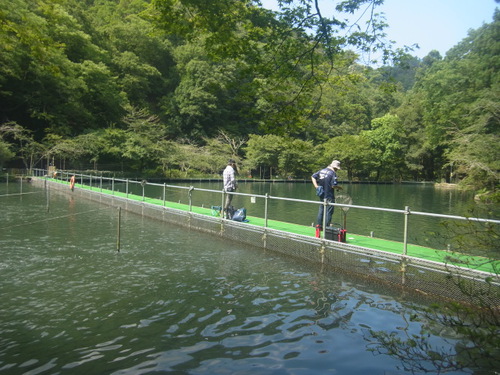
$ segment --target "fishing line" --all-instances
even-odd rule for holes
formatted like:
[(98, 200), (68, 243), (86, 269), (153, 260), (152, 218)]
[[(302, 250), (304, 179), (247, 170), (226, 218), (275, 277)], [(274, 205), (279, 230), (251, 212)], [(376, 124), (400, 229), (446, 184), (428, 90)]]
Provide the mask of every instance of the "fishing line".
[(90, 213), (112, 208), (112, 206), (101, 208), (99, 209), (86, 211), (82, 212), (59, 216), (31, 222), (20, 224), (5, 227), (1, 228), (0, 229), (1, 230), (9, 229), (23, 226), (28, 225), (29, 225), (51, 221), (63, 218), (66, 218), (78, 215)]

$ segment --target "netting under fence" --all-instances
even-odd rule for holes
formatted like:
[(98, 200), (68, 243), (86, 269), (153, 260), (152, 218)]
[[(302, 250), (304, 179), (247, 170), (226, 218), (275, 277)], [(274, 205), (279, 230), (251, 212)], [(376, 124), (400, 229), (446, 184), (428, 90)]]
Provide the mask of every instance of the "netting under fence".
[(300, 235), (225, 219), (162, 206), (144, 201), (138, 201), (94, 191), (80, 190), (73, 192), (68, 191), (67, 186), (53, 183), (51, 187), (64, 193), (79, 194), (81, 197), (109, 205), (119, 206), (128, 211), (155, 219), (224, 237), (232, 241), (260, 247), (280, 254), (309, 262), (319, 263), (332, 268), (373, 280), (426, 294), (430, 294), (459, 301), (481, 305), (500, 306), (500, 281), (498, 275), (452, 266), (436, 262), (355, 246), (348, 244)]

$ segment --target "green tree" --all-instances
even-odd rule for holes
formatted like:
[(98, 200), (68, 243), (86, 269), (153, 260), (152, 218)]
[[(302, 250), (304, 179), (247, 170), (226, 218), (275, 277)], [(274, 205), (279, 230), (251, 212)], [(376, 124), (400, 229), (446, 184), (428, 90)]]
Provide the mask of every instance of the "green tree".
[(370, 142), (376, 162), (374, 166), (376, 169), (376, 179), (385, 178), (396, 180), (400, 180), (404, 177), (405, 165), (404, 159), (405, 151), (405, 135), (402, 123), (398, 117), (393, 115), (386, 115), (383, 117), (372, 120), (372, 130), (362, 132), (362, 136), (366, 137)]
[(174, 51), (178, 81), (175, 88), (162, 101), (163, 116), (168, 124), (170, 138), (189, 139), (201, 144), (203, 138), (210, 137), (217, 137), (221, 131), (238, 136), (244, 136), (251, 130), (256, 129), (256, 120), (252, 119), (249, 113), (255, 100), (248, 91), (248, 86), (251, 79), (246, 63), (229, 58), (223, 59), (214, 59), (202, 48), (201, 41), (178, 46)]
[(166, 135), (166, 130), (159, 120), (157, 116), (150, 114), (146, 109), (131, 109), (124, 120), (127, 124), (126, 137), (123, 147), (122, 155), (132, 163), (137, 171), (143, 172), (147, 165), (152, 164), (158, 164), (165, 149)]
[(2, 168), (6, 162), (13, 158), (14, 158), (15, 154), (10, 148), (10, 144), (0, 139), (0, 168)]
[[(12, 159), (16, 156), (21, 159), (26, 169), (30, 170), (46, 155), (46, 150), (44, 146), (34, 140), (32, 131), (26, 129), (15, 122), (7, 122), (0, 126), (0, 141), (2, 141), (4, 145), (4, 161)], [(10, 154), (14, 152), (14, 156)]]
[(284, 147), (285, 142), (283, 137), (272, 135), (259, 136), (254, 134), (249, 136), (248, 144), (245, 148), (246, 156), (245, 164), (248, 169), (256, 173), (261, 178), (273, 178), (279, 169), (279, 157)]
[[(238, 165), (241, 158), (242, 148), (247, 142), (247, 138), (233, 137), (229, 134), (221, 130), (216, 138), (207, 138), (205, 141), (205, 146), (202, 147), (208, 154), (209, 170), (211, 174), (220, 175), (223, 169), (227, 164), (229, 158), (236, 160)], [(244, 172), (240, 169), (240, 173)]]
[(175, 101), (182, 125), (178, 130), (183, 136), (193, 138), (200, 138), (206, 136), (215, 136), (217, 129), (224, 127), (224, 120), (228, 118), (225, 109), (225, 103), (228, 94), (227, 87), (234, 78), (233, 74), (234, 70), (230, 65), (213, 64), (208, 61), (201, 60), (198, 58), (194, 57), (184, 66), (179, 67), (183, 71), (180, 82), (175, 91)]
[(311, 175), (311, 170), (312, 170), (317, 157), (314, 145), (311, 141), (305, 141), (298, 139), (285, 139), (278, 158), (279, 173), (285, 178), (293, 178), (300, 177), (305, 178)]
[[(116, 168), (115, 164), (119, 163), (123, 171), (122, 159), (123, 147), (127, 138), (126, 131), (122, 129), (118, 129), (110, 126), (109, 128), (90, 131), (68, 140), (70, 144), (74, 144), (74, 148), (70, 148), (67, 153), (74, 162), (81, 167), (90, 162), (94, 170), (96, 170), (108, 167), (112, 162), (111, 169)], [(108, 164), (100, 165), (101, 161)]]
[(347, 177), (349, 181), (358, 181), (369, 177), (372, 170), (378, 166), (377, 153), (372, 147), (369, 138), (365, 135), (342, 135), (344, 136), (334, 137), (321, 145), (322, 165), (329, 165), (333, 159), (337, 159), (341, 162), (342, 170), (347, 171)]
[(189, 144), (178, 144), (176, 148), (176, 154), (171, 154), (171, 161), (177, 165), (177, 169), (182, 172), (182, 177), (196, 176), (196, 171), (210, 171), (210, 167), (206, 157), (207, 156), (206, 151), (200, 149), (197, 145)]
[[(498, 129), (500, 128), (498, 112), (494, 104), (498, 99), (498, 90), (500, 79), (498, 56), (500, 49), (500, 14), (497, 10), (492, 24), (486, 24), (477, 30), (470, 31), (468, 37), (448, 52), (445, 60), (436, 60), (422, 72), (418, 79), (414, 90), (421, 98), (425, 136), (431, 149), (437, 150), (435, 171), (438, 178), (456, 181), (465, 178), (466, 183), (473, 180), (476, 187), (484, 186), (493, 189), (498, 182)], [(450, 173), (454, 174), (450, 179)]]
[(2, 6), (1, 18), (0, 41), (3, 51), (1, 61), (5, 68), (0, 71), (0, 81), (2, 85), (0, 110), (4, 118), (22, 123), (27, 128), (34, 131), (36, 139), (41, 139), (46, 131), (62, 135), (74, 134), (102, 123), (117, 121), (122, 114), (123, 98), (113, 80), (111, 72), (100, 61), (102, 54), (100, 49), (91, 43), (91, 37), (83, 31), (82, 25), (68, 11), (69, 6), (68, 2), (14, 0)]
[(323, 89), (321, 103), (321, 108), (316, 119), (313, 121), (316, 132), (314, 139), (320, 142), (324, 142), (333, 137), (346, 134), (357, 134), (362, 130), (369, 129), (372, 115), (372, 99), (370, 98), (371, 92), (368, 92), (366, 88), (369, 84), (366, 79), (364, 69), (356, 65), (352, 59), (344, 62), (339, 62), (338, 68), (338, 74), (330, 76), (328, 80), (329, 84)]
[(146, 12), (149, 2), (142, 0), (124, 2), (96, 2), (85, 14), (90, 20), (95, 29), (93, 33), (99, 36), (102, 46), (106, 51), (104, 58), (107, 64), (117, 77), (117, 83), (126, 95), (132, 106), (157, 110), (157, 104), (166, 93), (173, 89), (172, 84), (176, 77), (175, 63), (172, 54), (172, 43), (156, 31)]
[(405, 141), (407, 145), (405, 156), (405, 161), (407, 168), (408, 175), (415, 181), (422, 180), (431, 181), (435, 181), (435, 164), (439, 163), (442, 151), (438, 148), (432, 147), (425, 131), (424, 120), (424, 110), (422, 102), (422, 94), (418, 92), (410, 92), (402, 97), (402, 104), (394, 110), (394, 114), (397, 115), (402, 122), (405, 133)]
[[(375, 17), (376, 12), (367, 13), (372, 15), (364, 32), (355, 29), (342, 18), (342, 13), (366, 12), (365, 7), (373, 9), (381, 4), (381, 0), (339, 2), (336, 8), (340, 15), (330, 18), (322, 14), (316, 2), (309, 0), (301, 0), (296, 3), (288, 0), (280, 1), (281, 12), (275, 14), (260, 7), (258, 1), (211, 0), (207, 1), (193, 0), (154, 0), (152, 4), (156, 12), (158, 25), (169, 34), (184, 38), (190, 42), (201, 41), (208, 54), (219, 59), (235, 59), (248, 61), (254, 76), (247, 90), (257, 95), (254, 115), (258, 116), (259, 132), (284, 136), (305, 137), (312, 127), (311, 122), (320, 110), (321, 87), (325, 85), (328, 77), (334, 70), (335, 58), (342, 55), (349, 46), (364, 49), (383, 48), (378, 38), (386, 25)], [(340, 36), (339, 30), (344, 30), (346, 36)]]

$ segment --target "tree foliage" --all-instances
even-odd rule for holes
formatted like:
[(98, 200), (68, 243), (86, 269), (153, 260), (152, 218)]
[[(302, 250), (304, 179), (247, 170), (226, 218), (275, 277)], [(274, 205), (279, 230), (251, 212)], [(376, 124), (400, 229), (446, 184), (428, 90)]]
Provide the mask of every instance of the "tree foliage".
[[(335, 1), (335, 9), (327, 15), (313, 0), (280, 0), (278, 12), (265, 9), (255, 0), (101, 0), (0, 0), (0, 125), (2, 129), (2, 161), (31, 167), (55, 158), (63, 167), (105, 169), (173, 176), (218, 175), (229, 157), (240, 160), (243, 174), (264, 177), (307, 178), (310, 173), (335, 158), (341, 160), (349, 180), (427, 180), (469, 183), (478, 189), (498, 189), (498, 165), (499, 19), (498, 11), (491, 22), (473, 31), (443, 58), (435, 50), (421, 60), (410, 55), (410, 49), (390, 51), (390, 43), (385, 43), (384, 18), (375, 11), (382, 0)], [(399, 57), (390, 65), (379, 67), (362, 65), (363, 53), (378, 51), (385, 57)], [(358, 24), (349, 23), (350, 15), (369, 14)]]

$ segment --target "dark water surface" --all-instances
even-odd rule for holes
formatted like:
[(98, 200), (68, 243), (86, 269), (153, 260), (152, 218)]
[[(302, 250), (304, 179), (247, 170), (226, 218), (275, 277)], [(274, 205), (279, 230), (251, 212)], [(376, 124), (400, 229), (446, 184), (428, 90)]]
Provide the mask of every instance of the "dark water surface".
[[(368, 281), (363, 281), (248, 246), (227, 242), (222, 238), (163, 223), (122, 211), (121, 226), (121, 252), (117, 252), (117, 209), (54, 192), (47, 196), (43, 189), (25, 185), (22, 192), (34, 194), (4, 196), (19, 192), (18, 185), (0, 185), (0, 374), (320, 374), (407, 374), (400, 360), (381, 347), (374, 332), (393, 333), (403, 339), (426, 332), (429, 343), (434, 350), (453, 353), (457, 344), (468, 345), (467, 341), (435, 323), (414, 320), (426, 303), (394, 290), (384, 289)], [(435, 365), (415, 357), (416, 362), (436, 374)], [(462, 374), (468, 371), (453, 371), (447, 373)]]

